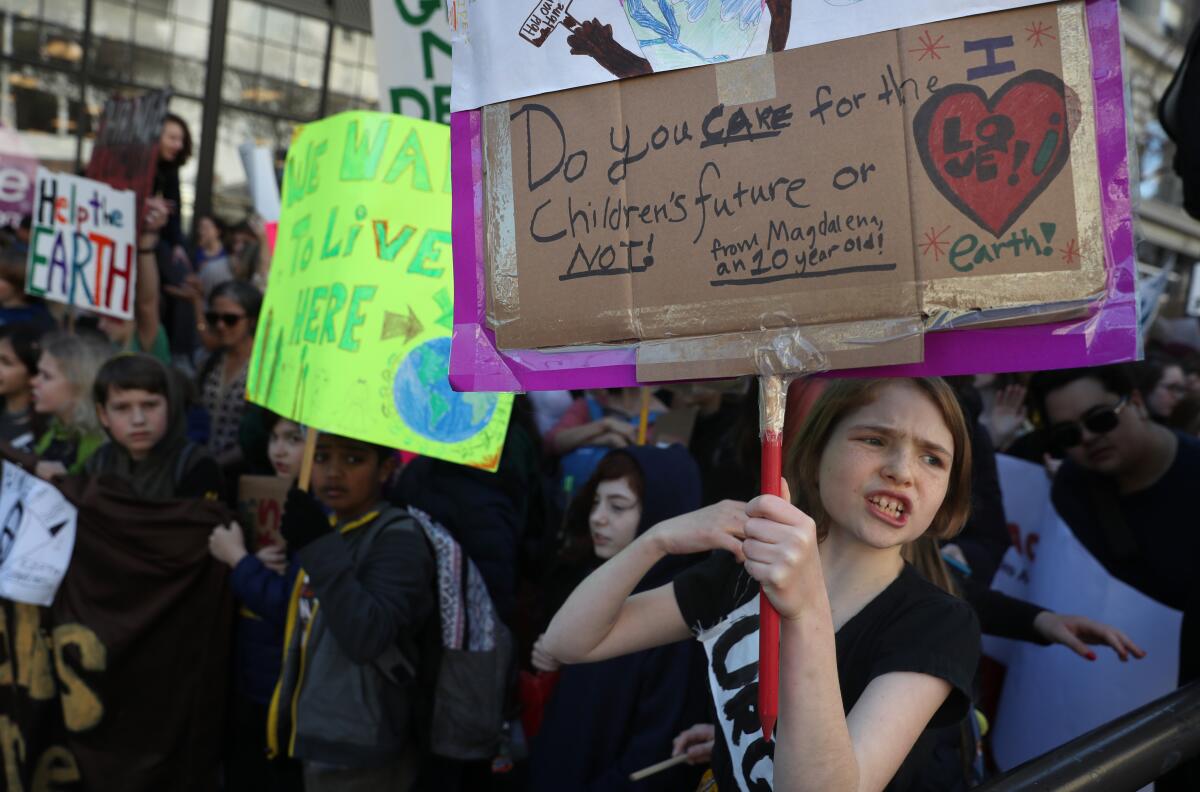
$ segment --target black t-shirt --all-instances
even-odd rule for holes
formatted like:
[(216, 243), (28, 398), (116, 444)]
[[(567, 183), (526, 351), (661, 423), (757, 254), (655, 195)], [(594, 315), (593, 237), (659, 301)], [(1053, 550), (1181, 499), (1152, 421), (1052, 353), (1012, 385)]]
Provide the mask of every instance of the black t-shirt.
[[(1155, 483), (1137, 492), (1119, 494), (1112, 479), (1088, 471), (1069, 460), (1063, 464), (1053, 483), (1052, 499), (1056, 509), (1083, 545), (1115, 576), (1169, 607), (1185, 610), (1196, 601), (1197, 586), (1200, 580), (1195, 573), (1197, 557), (1200, 553), (1200, 533), (1189, 517), (1196, 496), (1193, 489), (1200, 480), (1200, 440), (1177, 433), (1178, 447), (1172, 465)], [(1116, 508), (1133, 544), (1129, 552), (1121, 552), (1099, 518), (1100, 510)]]
[[(915, 772), (933, 748), (933, 729), (957, 723), (969, 712), (971, 684), (980, 655), (980, 633), (977, 618), (969, 605), (925, 580), (907, 564), (897, 579), (838, 630), (835, 639), (839, 680), (845, 712), (849, 712), (873, 678), (892, 672), (918, 672), (944, 679), (952, 685), (951, 692), (886, 790), (893, 792), (910, 789)], [(758, 585), (727, 552), (717, 552), (708, 560), (675, 578), (675, 595), (685, 621), (697, 632), (709, 655), (710, 686), (719, 720), (711, 764), (720, 790), (725, 792), (770, 790), (770, 763), (765, 761), (773, 755), (773, 745), (764, 742), (756, 710), (758, 666)]]
[(1112, 479), (1091, 472), (1068, 460), (1056, 475), (1051, 492), (1054, 507), (1079, 540), (1110, 574), (1158, 601), (1184, 613), (1180, 671), (1180, 685), (1200, 677), (1200, 577), (1196, 573), (1196, 560), (1200, 555), (1200, 534), (1190, 516), (1195, 498), (1193, 491), (1200, 479), (1200, 440), (1177, 432), (1178, 446), (1172, 465), (1155, 483), (1141, 490), (1120, 495)]

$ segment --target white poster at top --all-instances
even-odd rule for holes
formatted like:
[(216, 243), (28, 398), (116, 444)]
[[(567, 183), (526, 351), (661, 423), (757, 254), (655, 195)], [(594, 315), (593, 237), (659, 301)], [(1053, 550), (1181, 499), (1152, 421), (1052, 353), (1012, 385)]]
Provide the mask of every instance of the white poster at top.
[[(655, 72), (717, 63), (931, 22), (1040, 4), (1043, 0), (757, 0), (482, 0), (466, 5), (459, 3), (455, 33), (452, 108), (456, 112), (508, 100)], [(394, 58), (402, 52), (415, 64), (429, 63), (428, 47), (422, 42), (418, 48), (396, 47)], [(381, 71), (385, 44), (376, 25)], [(392, 5), (391, 0), (373, 0), (373, 8)], [(405, 7), (405, 0), (395, 0), (396, 6)]]
[(381, 111), (449, 124), (451, 82), (451, 33), (443, 0), (371, 0), (372, 26), (376, 56)]
[(0, 597), (20, 602), (44, 606), (51, 604), (69, 565), (74, 547), (77, 512), (56, 487), (26, 472), (15, 464), (5, 461), (0, 476)]

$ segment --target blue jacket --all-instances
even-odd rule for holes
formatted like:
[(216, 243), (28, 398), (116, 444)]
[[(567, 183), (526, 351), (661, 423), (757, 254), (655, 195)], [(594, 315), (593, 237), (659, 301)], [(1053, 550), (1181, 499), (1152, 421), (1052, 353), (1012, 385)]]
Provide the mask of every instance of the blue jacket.
[(278, 679), (282, 663), (282, 649), (288, 601), (300, 566), (293, 560), (282, 576), (264, 566), (257, 557), (249, 553), (234, 568), (231, 578), (233, 590), (239, 602), (239, 616), (236, 627), (235, 654), (235, 689), (239, 695), (264, 706), (269, 704)]

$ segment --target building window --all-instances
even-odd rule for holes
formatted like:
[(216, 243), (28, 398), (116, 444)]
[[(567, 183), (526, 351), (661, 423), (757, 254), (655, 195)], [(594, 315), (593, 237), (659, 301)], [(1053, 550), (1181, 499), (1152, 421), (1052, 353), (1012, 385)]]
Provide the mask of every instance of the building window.
[(199, 98), (203, 93), (204, 66), (209, 46), (208, 20), (211, 13), (211, 2), (204, 0), (95, 0), (92, 41), (89, 56), (89, 78), (127, 83), (150, 89), (169, 86), (177, 93)]
[(375, 49), (371, 35), (339, 26), (335, 30), (331, 55), (328, 104), (328, 114), (355, 109), (377, 109), (379, 96), (376, 74)]
[(330, 23), (281, 9), (264, 6), (248, 0), (233, 0), (230, 6), (222, 87), (222, 100), (243, 110), (264, 112), (301, 120), (315, 119), (319, 115), (324, 49)]
[[(180, 176), (185, 223), (192, 213), (204, 134), (202, 102), (210, 75), (219, 80), (220, 106), (209, 131), (216, 139), (212, 194), (214, 211), (230, 220), (242, 217), (250, 207), (238, 147), (249, 141), (270, 147), (281, 162), (296, 127), (328, 113), (377, 106), (375, 51), (369, 34), (351, 26), (365, 24), (365, 2), (361, 14), (346, 3), (311, 3), (316, 15), (334, 11), (335, 17), (309, 16), (284, 7), (298, 3), (273, 0), (230, 0), (225, 30), (213, 30), (213, 0), (0, 0), (0, 123), (17, 130), (21, 146), (49, 167), (70, 171), (87, 166), (104, 103), (113, 95), (135, 95), (166, 87), (174, 91), (170, 107), (189, 124), (195, 154)], [(213, 35), (225, 36), (225, 62), (211, 70), (208, 55)]]
[(76, 158), (79, 78), (67, 72), (54, 71), (30, 65), (20, 65), (0, 60), (0, 78), (3, 94), (0, 98), (0, 120), (5, 126), (19, 131), (22, 143), (47, 167), (62, 170), (73, 170)]

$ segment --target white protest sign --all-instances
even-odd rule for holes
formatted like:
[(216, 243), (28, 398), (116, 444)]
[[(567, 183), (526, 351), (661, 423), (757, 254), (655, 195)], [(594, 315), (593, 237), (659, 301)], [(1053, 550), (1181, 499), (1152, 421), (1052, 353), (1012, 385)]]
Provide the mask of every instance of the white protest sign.
[(451, 83), (451, 39), (450, 30), (441, 0), (371, 0), (372, 27), (375, 45), (381, 110), (445, 124), (449, 123)]
[(1200, 261), (1192, 265), (1187, 299), (1185, 311), (1188, 316), (1193, 317), (1200, 317)]
[(26, 472), (15, 464), (4, 461), (0, 478), (0, 597), (45, 607), (51, 604), (69, 565), (75, 541), (77, 511), (54, 486)]
[(116, 190), (104, 183), (38, 167), (25, 289), (29, 294), (119, 318), (132, 319), (137, 259), (135, 193), (129, 190)]
[(255, 212), (265, 221), (278, 222), (280, 214), (280, 191), (276, 176), (273, 157), (270, 149), (256, 145), (252, 142), (245, 142), (238, 149), (245, 170)]
[(1106, 647), (1097, 647), (1098, 660), (1089, 662), (1062, 646), (1047, 647), (984, 636), (984, 652), (1008, 665), (991, 739), (996, 759), (1002, 769), (1010, 769), (1176, 689), (1182, 614), (1155, 601), (1110, 576), (1077, 539), (1055, 511), (1050, 499), (1050, 482), (1042, 466), (998, 454), (997, 463), (1005, 510), (1016, 547), (1009, 549), (992, 584), (995, 589), (1061, 613), (1083, 615), (1119, 628), (1148, 652), (1145, 659), (1123, 663)]
[[(1044, 0), (760, 0), (514, 0), (503, 2), (478, 2), (459, 9), (454, 42), (453, 93), (451, 109), (456, 112), (508, 100), (665, 70), (723, 63), (785, 49), (792, 49), (910, 26), (1039, 4)], [(428, 63), (427, 46), (410, 49), (396, 41), (394, 55), (421, 52)], [(373, 8), (392, 5), (389, 0), (374, 0)]]

